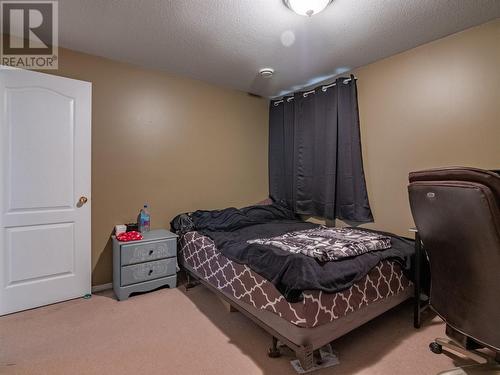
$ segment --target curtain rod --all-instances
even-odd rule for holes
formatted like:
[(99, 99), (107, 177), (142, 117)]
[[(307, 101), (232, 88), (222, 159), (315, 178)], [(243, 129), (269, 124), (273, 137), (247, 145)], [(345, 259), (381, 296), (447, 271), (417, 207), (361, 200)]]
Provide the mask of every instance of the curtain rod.
[[(333, 82), (333, 83), (326, 85), (321, 86), (321, 91), (326, 92), (328, 88), (330, 88), (336, 86), (336, 82)], [(310, 94), (315, 94), (316, 90), (317, 89), (314, 89), (303, 93), (303, 97), (307, 97)], [(284, 102), (285, 98), (282, 99), (274, 102), (273, 105), (276, 106)], [(343, 82), (343, 84), (346, 84), (352, 80), (351, 78), (347, 78), (341, 82)], [(285, 101), (289, 102), (295, 98), (291, 96), (285, 99), (287, 100)], [(354, 77), (354, 80), (357, 80), (357, 77)]]

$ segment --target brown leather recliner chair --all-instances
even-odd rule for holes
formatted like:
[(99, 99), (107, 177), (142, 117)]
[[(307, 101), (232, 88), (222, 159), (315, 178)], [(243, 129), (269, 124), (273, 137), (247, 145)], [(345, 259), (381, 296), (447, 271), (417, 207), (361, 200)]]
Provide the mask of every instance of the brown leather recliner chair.
[[(446, 333), (453, 341), (438, 338), (429, 346), (433, 352), (441, 353), (443, 347), (466, 354), (470, 358), (484, 363), (484, 358), (471, 350), (485, 347), (496, 353), (496, 360), (500, 359), (500, 178), (496, 172), (464, 167), (433, 169), (410, 173), (408, 189), (412, 214), (421, 239), (429, 258), (431, 273), (430, 307), (446, 322)], [(484, 372), (485, 366), (490, 366), (487, 373), (500, 373), (500, 367), (491, 360), (479, 370)]]

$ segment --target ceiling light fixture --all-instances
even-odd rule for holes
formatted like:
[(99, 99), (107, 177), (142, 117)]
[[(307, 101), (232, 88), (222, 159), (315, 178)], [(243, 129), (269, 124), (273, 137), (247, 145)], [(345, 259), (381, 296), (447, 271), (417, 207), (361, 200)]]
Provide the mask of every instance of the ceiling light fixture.
[(333, 0), (283, 0), (286, 6), (293, 11), (298, 14), (304, 16), (308, 16), (310, 17), (324, 10)]

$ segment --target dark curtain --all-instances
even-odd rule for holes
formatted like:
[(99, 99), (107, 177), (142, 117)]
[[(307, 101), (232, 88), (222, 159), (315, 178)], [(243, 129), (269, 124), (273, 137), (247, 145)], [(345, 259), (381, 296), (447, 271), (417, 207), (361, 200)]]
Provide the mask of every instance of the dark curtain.
[(285, 98), (282, 103), (275, 101), (270, 102), (269, 166), (270, 196), (275, 200), (284, 201), (297, 213), (324, 217), (331, 220), (337, 218), (352, 222), (372, 222), (373, 218), (369, 205), (362, 163), (356, 83), (355, 79), (347, 81), (345, 77), (336, 80), (336, 85), (325, 90), (320, 87), (313, 92), (306, 95), (301, 92), (294, 94), (293, 99)]

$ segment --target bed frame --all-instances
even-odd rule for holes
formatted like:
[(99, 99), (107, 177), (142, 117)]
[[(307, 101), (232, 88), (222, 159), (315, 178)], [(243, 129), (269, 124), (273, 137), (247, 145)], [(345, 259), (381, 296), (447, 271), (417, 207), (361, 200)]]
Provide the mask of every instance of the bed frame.
[(258, 309), (250, 305), (222, 292), (213, 286), (194, 271), (189, 265), (182, 264), (188, 277), (187, 290), (198, 283), (202, 284), (228, 303), (233, 308), (244, 314), (272, 336), (272, 346), (267, 354), (271, 357), (278, 357), (280, 354), (278, 346), (278, 340), (295, 352), (296, 356), (299, 360), (302, 367), (305, 371), (310, 370), (314, 364), (314, 359), (319, 353), (320, 348), (389, 310), (413, 296), (413, 288), (407, 288), (401, 293), (370, 304), (332, 322), (311, 328), (299, 327), (283, 319), (276, 314), (266, 310)]

